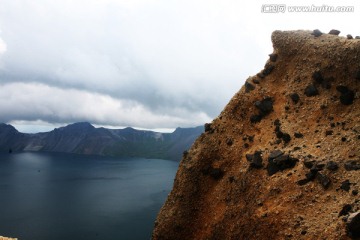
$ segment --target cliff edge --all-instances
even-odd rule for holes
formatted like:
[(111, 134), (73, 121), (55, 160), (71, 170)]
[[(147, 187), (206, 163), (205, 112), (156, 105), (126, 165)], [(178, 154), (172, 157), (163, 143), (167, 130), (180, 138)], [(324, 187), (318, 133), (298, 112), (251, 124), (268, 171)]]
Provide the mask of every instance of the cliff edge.
[(272, 37), (274, 51), (262, 70), (256, 75), (247, 79), (245, 85), (234, 96), (219, 116), (210, 123), (205, 125), (205, 132), (195, 142), (189, 151), (185, 152), (176, 175), (173, 188), (159, 214), (155, 223), (153, 239), (354, 239), (360, 238), (360, 198), (359, 194), (360, 160), (360, 40), (336, 36), (338, 32), (334, 30), (327, 34), (315, 31), (274, 31)]

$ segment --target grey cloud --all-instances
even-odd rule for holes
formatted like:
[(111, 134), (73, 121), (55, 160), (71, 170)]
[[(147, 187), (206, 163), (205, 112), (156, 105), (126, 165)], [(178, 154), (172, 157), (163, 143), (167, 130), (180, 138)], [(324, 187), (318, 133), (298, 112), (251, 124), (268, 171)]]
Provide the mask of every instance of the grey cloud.
[[(59, 88), (85, 90), (90, 92), (108, 95), (116, 99), (136, 102), (155, 114), (170, 114), (175, 107), (191, 113), (203, 112), (212, 117), (216, 116), (229, 98), (243, 84), (239, 78), (240, 68), (235, 69), (235, 65), (239, 66), (240, 59), (231, 54), (232, 50), (218, 49), (213, 29), (207, 26), (208, 22), (201, 21), (199, 27), (193, 24), (197, 13), (183, 9), (177, 9), (175, 5), (163, 2), (163, 7), (148, 5), (144, 8), (136, 6), (124, 6), (110, 1), (95, 7), (92, 1), (84, 7), (79, 0), (74, 5), (54, 3), (23, 1), (25, 5), (19, 8), (14, 2), (6, 1), (8, 11), (0, 11), (0, 27), (8, 48), (1, 60), (4, 66), (0, 73), (0, 82), (6, 84), (15, 82), (40, 83)], [(54, 116), (46, 115), (43, 120), (52, 122), (62, 120), (72, 121), (71, 116), (55, 116), (57, 109), (53, 109)], [(189, 19), (185, 19), (178, 15), (179, 10), (188, 15)], [(145, 3), (139, 2), (140, 6)], [(225, 72), (234, 71), (230, 74)]]
[[(80, 120), (94, 121), (99, 124), (117, 125), (122, 124), (147, 127), (159, 124), (169, 127), (197, 124), (215, 117), (249, 76), (254, 74), (261, 69), (271, 49), (270, 34), (273, 29), (289, 28), (289, 23), (261, 14), (261, 3), (243, 3), (235, 0), (215, 1), (173, 1), (161, 0), (155, 1), (137, 0), (127, 1), (105, 0), (50, 1), (40, 0), (1, 0), (0, 15), (0, 37), (5, 44), (0, 41), (0, 94), (5, 102), (1, 104), (0, 112), (7, 113), (0, 121), (23, 120), (42, 120), (46, 122), (70, 122)], [(90, 96), (91, 101), (83, 105), (76, 96)], [(5, 89), (12, 91), (13, 97), (9, 102), (5, 97)], [(27, 102), (31, 104), (33, 111), (21, 108)], [(15, 86), (21, 87), (23, 91), (31, 91), (31, 94), (19, 93)], [(51, 93), (42, 95), (35, 87)], [(68, 99), (72, 99), (76, 104), (63, 104)], [(5, 105), (7, 101), (13, 105), (13, 109)], [(101, 102), (105, 99), (111, 99), (110, 102)], [(98, 108), (89, 108), (90, 103)], [(117, 117), (112, 119), (110, 112)], [(295, 19), (299, 17), (287, 15)], [(320, 27), (326, 26), (319, 23)]]
[(192, 112), (182, 108), (177, 108), (169, 109), (168, 113), (156, 114), (142, 105), (134, 101), (115, 99), (109, 96), (85, 91), (64, 89), (52, 87), (43, 84), (33, 83), (9, 83), (1, 86), (0, 97), (0, 109), (3, 111), (0, 117), (0, 121), (5, 122), (10, 122), (15, 120), (22, 121), (36, 121), (45, 119), (49, 122), (58, 123), (89, 121), (95, 124), (104, 125), (104, 124), (116, 126), (128, 126), (152, 128), (162, 127), (163, 128), (172, 128), (174, 124), (177, 126), (194, 126), (210, 119), (204, 112)]

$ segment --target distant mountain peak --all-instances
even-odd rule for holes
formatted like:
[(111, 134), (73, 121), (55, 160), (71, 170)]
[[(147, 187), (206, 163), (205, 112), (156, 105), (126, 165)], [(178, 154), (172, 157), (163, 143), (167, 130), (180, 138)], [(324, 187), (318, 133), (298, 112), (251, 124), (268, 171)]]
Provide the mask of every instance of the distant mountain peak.
[(18, 132), (16, 128), (9, 124), (1, 123), (0, 124), (0, 129), (8, 129), (6, 130), (11, 131)]
[(87, 122), (79, 122), (71, 124), (67, 125), (69, 126), (79, 126), (86, 127), (90, 127), (94, 128), (94, 127), (91, 123)]
[(95, 129), (95, 127), (91, 124), (88, 122), (78, 122), (76, 123), (70, 124), (64, 127), (62, 127), (63, 129), (80, 130), (84, 130)]
[(123, 130), (136, 131), (136, 129), (131, 127), (127, 127), (123, 128)]

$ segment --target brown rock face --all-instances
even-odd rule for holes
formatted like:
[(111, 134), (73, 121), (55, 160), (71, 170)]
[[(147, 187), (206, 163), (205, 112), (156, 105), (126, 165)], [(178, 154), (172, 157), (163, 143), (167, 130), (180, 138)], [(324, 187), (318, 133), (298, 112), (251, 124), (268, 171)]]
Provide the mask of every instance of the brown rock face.
[(180, 163), (172, 191), (157, 218), (152, 239), (351, 239), (360, 236), (357, 219), (348, 217), (360, 210), (359, 193), (360, 161), (360, 40), (341, 37), (329, 34), (313, 35), (311, 31), (275, 31), (272, 35), (274, 51), (262, 71), (255, 76), (249, 78), (244, 86), (230, 101), (218, 118), (206, 126), (206, 132), (199, 137)]

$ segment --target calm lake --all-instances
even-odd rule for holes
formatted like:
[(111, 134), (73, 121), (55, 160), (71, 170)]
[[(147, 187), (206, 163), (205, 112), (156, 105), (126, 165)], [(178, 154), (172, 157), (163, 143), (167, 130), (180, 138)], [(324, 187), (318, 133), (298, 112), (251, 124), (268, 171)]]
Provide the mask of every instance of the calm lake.
[(93, 156), (50, 153), (19, 153), (17, 154), (0, 154), (0, 235), (19, 238), (19, 240), (47, 240), (82, 239), (86, 240), (97, 239), (103, 240), (150, 239), (154, 221), (159, 210), (172, 187), (174, 177), (178, 166), (178, 162), (154, 159), (121, 159)]

